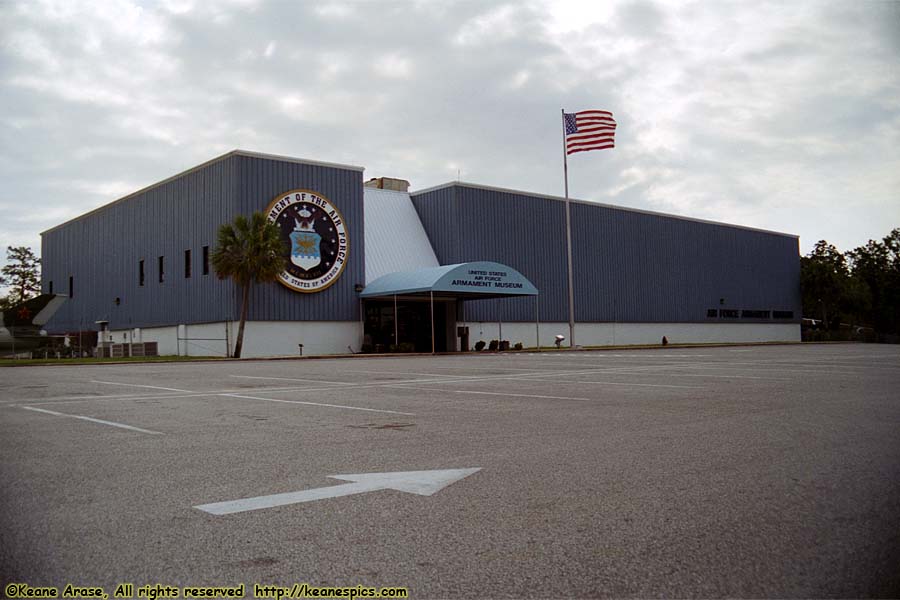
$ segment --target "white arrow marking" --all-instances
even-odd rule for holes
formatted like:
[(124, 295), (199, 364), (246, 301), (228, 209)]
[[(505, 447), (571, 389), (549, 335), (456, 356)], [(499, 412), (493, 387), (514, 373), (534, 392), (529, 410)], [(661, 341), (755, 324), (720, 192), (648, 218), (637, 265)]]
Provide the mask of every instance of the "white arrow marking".
[(320, 488), (194, 506), (194, 508), (216, 515), (222, 515), (337, 497), (380, 490), (389, 489), (426, 496), (430, 496), (451, 484), (480, 470), (480, 468), (400, 472), (332, 475), (330, 478), (353, 482), (345, 484)]

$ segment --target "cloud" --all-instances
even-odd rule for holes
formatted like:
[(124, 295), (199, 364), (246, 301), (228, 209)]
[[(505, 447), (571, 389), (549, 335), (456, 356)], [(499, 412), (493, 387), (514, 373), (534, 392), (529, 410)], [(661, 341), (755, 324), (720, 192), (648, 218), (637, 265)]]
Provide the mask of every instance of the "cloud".
[(375, 61), (374, 70), (377, 74), (389, 79), (409, 79), (413, 72), (413, 61), (408, 57), (397, 54), (388, 54), (381, 57)]
[[(0, 174), (5, 183), (0, 200), (12, 216), (0, 225), (0, 242), (38, 246), (37, 232), (60, 223), (61, 210), (83, 212), (236, 147), (367, 166), (367, 176), (400, 176), (420, 189), (456, 178), (549, 194), (562, 195), (560, 109), (605, 108), (614, 112), (619, 124), (616, 149), (570, 156), (570, 188), (574, 197), (798, 233), (806, 250), (821, 237), (848, 249), (897, 227), (900, 162), (900, 45), (894, 28), (900, 11), (896, 3), (810, 2), (782, 3), (524, 2), (294, 3), (251, 1), (80, 2), (26, 1), (0, 4)], [(35, 217), (34, 197), (49, 205)]]

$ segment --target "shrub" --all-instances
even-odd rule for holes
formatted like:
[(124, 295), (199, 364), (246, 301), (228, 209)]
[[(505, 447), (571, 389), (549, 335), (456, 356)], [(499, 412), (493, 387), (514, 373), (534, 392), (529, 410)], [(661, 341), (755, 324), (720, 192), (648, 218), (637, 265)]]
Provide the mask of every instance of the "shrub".
[(514, 345), (514, 349), (517, 350), (522, 350), (523, 348), (523, 344), (520, 342), (518, 342)]
[(474, 347), (476, 351), (480, 352), (481, 351), (485, 348), (486, 343), (482, 340), (481, 340), (476, 343)]
[(415, 345), (410, 342), (404, 342), (399, 344), (399, 352), (404, 353), (411, 353), (415, 351)]
[(488, 347), (489, 351), (497, 351), (499, 347), (499, 340), (493, 339), (495, 340), (491, 340)]

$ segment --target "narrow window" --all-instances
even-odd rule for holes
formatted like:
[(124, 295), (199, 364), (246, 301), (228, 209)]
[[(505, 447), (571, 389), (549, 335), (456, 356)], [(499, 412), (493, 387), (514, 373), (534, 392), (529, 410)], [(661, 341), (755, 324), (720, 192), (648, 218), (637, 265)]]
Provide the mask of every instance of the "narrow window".
[(739, 311), (735, 309), (720, 309), (720, 318), (739, 318)]
[(793, 319), (794, 315), (793, 311), (773, 311), (773, 318), (778, 319)]
[(158, 279), (159, 283), (164, 283), (164, 256), (158, 256)]
[(184, 251), (184, 278), (191, 278), (191, 250), (189, 249)]
[(209, 275), (209, 246), (203, 246), (202, 253), (202, 259), (203, 265), (202, 267), (203, 271), (203, 275)]
[(142, 287), (145, 285), (145, 262), (142, 258), (139, 262), (139, 286)]
[(73, 276), (70, 276), (68, 282), (69, 286), (69, 291), (68, 295), (71, 300), (74, 296), (74, 280)]
[(49, 294), (51, 294), (51, 296), (54, 292), (53, 287), (53, 281), (50, 281), (49, 284)]

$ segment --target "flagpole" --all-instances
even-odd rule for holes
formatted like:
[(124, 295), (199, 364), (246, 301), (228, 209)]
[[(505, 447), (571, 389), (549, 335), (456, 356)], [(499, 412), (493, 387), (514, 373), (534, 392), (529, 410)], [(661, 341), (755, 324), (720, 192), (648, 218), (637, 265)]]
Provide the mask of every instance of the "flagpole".
[(567, 274), (569, 335), (570, 345), (571, 349), (575, 347), (574, 324), (574, 295), (572, 250), (570, 205), (568, 187), (567, 157), (566, 142), (565, 110), (561, 109), (562, 114), (563, 150), (564, 166), (565, 198), (566, 233), (567, 255)]

